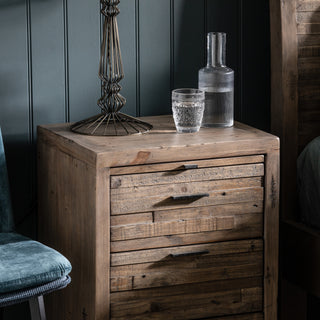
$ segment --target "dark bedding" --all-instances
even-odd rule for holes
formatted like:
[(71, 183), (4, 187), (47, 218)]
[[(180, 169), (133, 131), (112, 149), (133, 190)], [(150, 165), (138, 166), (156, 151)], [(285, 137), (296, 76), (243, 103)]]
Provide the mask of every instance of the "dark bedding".
[(297, 163), (297, 174), (298, 192), (300, 212), (300, 218), (306, 225), (320, 229), (320, 136), (310, 142), (305, 148), (298, 158)]

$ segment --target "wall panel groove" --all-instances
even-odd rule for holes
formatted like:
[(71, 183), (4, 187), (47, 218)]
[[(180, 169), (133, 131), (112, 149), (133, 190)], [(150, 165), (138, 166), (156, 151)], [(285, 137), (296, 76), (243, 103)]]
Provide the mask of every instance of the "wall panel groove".
[(140, 101), (140, 36), (139, 38), (140, 32), (140, 22), (139, 18), (140, 12), (140, 0), (135, 0), (135, 36), (136, 56), (136, 116), (141, 116)]
[(32, 63), (32, 46), (31, 25), (31, 9), (30, 0), (26, 0), (26, 25), (27, 47), (27, 59), (28, 87), (28, 98), (29, 120), (29, 141), (32, 145), (34, 142), (34, 120), (33, 115), (34, 111), (33, 110), (33, 90)]
[(119, 5), (120, 13), (118, 16), (118, 26), (120, 39), (120, 43), (122, 55), (123, 67), (125, 78), (119, 83), (122, 87), (121, 94), (128, 100), (122, 110), (122, 112), (135, 116), (139, 112), (138, 108), (139, 104), (137, 100), (139, 101), (139, 95), (137, 77), (139, 77), (139, 60), (136, 58), (139, 57), (139, 50), (137, 37), (139, 36), (139, 5), (138, 1), (128, 0), (122, 0)]
[[(33, 188), (34, 176), (33, 168), (34, 166), (33, 160), (32, 137), (32, 118), (33, 114), (30, 103), (30, 61), (29, 57), (30, 49), (29, 26), (28, 3), (25, 1), (14, 2), (8, 1), (0, 1), (0, 40), (1, 44), (0, 57), (0, 125), (2, 130), (8, 166), (8, 170), (10, 182), (11, 198), (13, 202), (13, 208), (18, 230), (24, 229), (25, 234), (32, 234), (34, 227), (31, 220), (25, 221), (24, 219), (30, 209), (34, 192)], [(23, 227), (19, 222), (23, 219), (25, 223)]]
[[(28, 153), (29, 163), (30, 166), (26, 169), (30, 178), (27, 187), (29, 192), (28, 197), (29, 197), (27, 210), (25, 210), (23, 214), (19, 216), (19, 220), (16, 221), (18, 228), (28, 220), (29, 223), (34, 223), (35, 219), (36, 206), (37, 190), (36, 167), (35, 138), (36, 140), (36, 129), (34, 123), (34, 112), (33, 89), (33, 71), (32, 48), (32, 30), (31, 23), (32, 19), (31, 14), (31, 4), (30, 0), (26, 0), (26, 33), (27, 41), (26, 39), (27, 51), (27, 66), (28, 88), (28, 99), (29, 121), (29, 147), (30, 149)], [(36, 234), (37, 226), (35, 223), (32, 229), (31, 227), (29, 231), (32, 234)]]
[(171, 92), (174, 88), (174, 67), (175, 61), (174, 57), (175, 52), (174, 37), (175, 24), (174, 19), (174, 0), (170, 0), (170, 90)]
[(204, 18), (206, 14), (205, 7), (206, 0), (191, 1), (187, 0), (175, 0), (174, 9), (174, 49), (174, 62), (173, 66), (174, 70), (174, 88), (181, 88), (185, 87), (198, 88), (198, 71), (205, 66), (205, 47), (206, 40), (205, 23)]
[[(205, 39), (203, 41), (204, 48), (206, 48), (206, 40), (206, 36), (208, 32), (208, 21), (207, 17), (208, 7), (208, 1), (210, 0), (204, 0), (204, 7), (203, 20), (203, 24)], [(207, 55), (206, 57), (206, 49), (203, 52), (203, 60), (206, 64)]]
[(97, 105), (97, 101), (100, 96), (101, 90), (100, 81), (98, 75), (100, 44), (100, 5), (99, 1), (76, 0), (67, 0), (67, 28), (68, 50), (69, 87), (68, 94), (70, 114), (70, 121), (73, 122), (98, 114), (100, 110)]
[(242, 3), (243, 7), (242, 12), (242, 35), (241, 44), (242, 48), (241, 52), (242, 56), (241, 71), (242, 77), (240, 82), (242, 99), (241, 103), (242, 107), (242, 121), (268, 131), (270, 127), (270, 52), (269, 29), (269, 0), (244, 0)]
[(140, 30), (139, 34), (140, 54), (140, 107), (141, 115), (149, 115), (166, 114), (171, 112), (170, 97), (170, 7), (170, 0), (140, 0), (139, 13), (139, 22)]
[(243, 54), (244, 50), (243, 43), (243, 0), (240, 0), (239, 5), (239, 29), (238, 36), (240, 40), (239, 43), (240, 47), (238, 59), (238, 67), (239, 87), (239, 106), (236, 112), (235, 117), (238, 121), (243, 121), (243, 112), (242, 112), (244, 100), (243, 102), (243, 82), (244, 78), (243, 71)]
[(64, 18), (63, 16), (64, 26), (64, 65), (65, 85), (65, 121), (68, 122), (70, 121), (70, 113), (69, 92), (69, 53), (68, 32), (68, 8), (67, 1), (69, 0), (63, 0), (63, 12)]
[[(239, 55), (241, 55), (241, 50), (239, 34), (239, 30), (241, 27), (239, 16), (240, 10), (240, 0), (209, 0), (207, 10), (208, 32), (224, 32), (227, 34), (226, 55), (226, 65), (235, 71), (235, 91), (234, 96), (235, 118), (238, 120), (239, 111), (241, 110), (240, 89), (241, 69), (239, 65)], [(229, 9), (233, 7), (233, 11)]]

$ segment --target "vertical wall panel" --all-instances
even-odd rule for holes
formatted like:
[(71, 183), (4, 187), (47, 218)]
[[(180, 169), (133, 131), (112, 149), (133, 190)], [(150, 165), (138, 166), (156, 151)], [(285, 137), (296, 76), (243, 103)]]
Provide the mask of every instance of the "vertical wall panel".
[(241, 39), (242, 35), (241, 30), (241, 0), (207, 0), (207, 32), (227, 32), (227, 51), (226, 64), (235, 71), (235, 119), (242, 121), (241, 120), (242, 109), (241, 98), (241, 47)]
[(193, 88), (198, 88), (198, 70), (205, 66), (205, 4), (205, 0), (192, 1), (188, 0), (174, 0), (174, 21), (173, 19), (174, 34), (173, 48), (174, 54), (173, 66), (174, 66), (173, 82), (174, 88), (184, 88), (188, 87)]
[(67, 21), (68, 47), (68, 55), (67, 60), (68, 64), (69, 94), (69, 99), (70, 121), (77, 121), (99, 113), (100, 109), (97, 105), (97, 101), (100, 97), (100, 81), (98, 77), (98, 72), (100, 52), (100, 8), (99, 1), (77, 0), (67, 0), (67, 9), (68, 17)]
[[(32, 110), (29, 102), (28, 61), (27, 6), (25, 1), (14, 2), (8, 1), (0, 1), (0, 40), (1, 44), (0, 57), (0, 124), (4, 137), (13, 205), (16, 223), (21, 221), (30, 208), (32, 200), (32, 181), (33, 177), (32, 164), (31, 132), (32, 130)], [(25, 233), (30, 234), (27, 230), (23, 230)], [(18, 227), (19, 231), (21, 227), (19, 223)]]
[(12, 5), (9, 0), (0, 2), (0, 38), (1, 42), (0, 59), (0, 106), (1, 110), (0, 119), (0, 123), (7, 142), (27, 142), (29, 131), (29, 111), (28, 88), (28, 67), (27, 44), (27, 11), (25, 1), (21, 2), (14, 2)]
[(243, 25), (242, 48), (243, 52), (242, 65), (243, 72), (242, 76), (243, 108), (243, 117), (242, 121), (249, 124), (265, 130), (270, 130), (270, 40), (269, 17), (268, 13), (269, 11), (268, 0), (243, 0)]
[(141, 115), (146, 115), (167, 114), (171, 112), (170, 97), (170, 53), (170, 0), (140, 0), (140, 12), (139, 16), (140, 24), (140, 109)]
[(40, 124), (65, 122), (65, 68), (64, 61), (65, 57), (64, 46), (64, 11), (63, 0), (39, 1), (35, 0), (31, 0), (31, 11), (30, 9), (31, 29), (32, 75), (34, 131), (36, 131), (36, 126)]
[[(65, 68), (64, 61), (65, 57), (64, 44), (64, 11), (63, 0), (42, 1), (32, 0), (28, 0), (30, 6), (28, 11), (29, 25), (30, 55), (29, 60), (30, 98), (30, 102), (32, 106), (32, 112), (31, 116), (33, 120), (31, 130), (33, 130), (32, 170), (30, 171), (32, 184), (33, 185), (32, 192), (33, 203), (29, 213), (35, 228), (36, 224), (36, 166), (35, 143), (37, 126), (41, 124), (54, 123), (62, 122), (66, 121), (65, 112)], [(34, 231), (34, 237), (36, 232)]]
[(120, 83), (122, 87), (121, 94), (128, 100), (122, 111), (126, 113), (131, 115), (136, 116), (136, 92), (137, 88), (136, 83), (136, 18), (135, 4), (136, 5), (134, 0), (121, 0), (119, 7), (120, 11), (120, 15), (118, 17), (119, 34), (120, 38), (120, 43), (122, 55), (123, 65), (125, 77)]

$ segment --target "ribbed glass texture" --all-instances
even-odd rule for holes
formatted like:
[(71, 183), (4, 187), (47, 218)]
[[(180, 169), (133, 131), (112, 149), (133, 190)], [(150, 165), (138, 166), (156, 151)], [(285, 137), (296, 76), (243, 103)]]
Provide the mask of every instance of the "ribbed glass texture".
[(198, 132), (200, 128), (202, 120), (204, 108), (204, 103), (205, 95), (203, 91), (196, 89), (182, 88), (184, 89), (177, 89), (172, 91), (172, 108), (173, 116), (176, 128), (178, 133), (189, 133)]
[(203, 68), (199, 70), (199, 76), (198, 81), (199, 89), (205, 92), (205, 107), (202, 124), (202, 127), (229, 127), (233, 125), (234, 121), (234, 71), (226, 66), (226, 33), (218, 32), (211, 32), (207, 34), (207, 65)]

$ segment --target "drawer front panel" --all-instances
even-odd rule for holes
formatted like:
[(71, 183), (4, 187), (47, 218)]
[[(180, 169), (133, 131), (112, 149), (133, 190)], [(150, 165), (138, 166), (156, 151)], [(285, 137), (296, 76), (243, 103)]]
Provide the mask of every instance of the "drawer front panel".
[(111, 181), (111, 189), (118, 189), (142, 186), (150, 186), (175, 183), (179, 183), (201, 181), (211, 180), (230, 179), (244, 177), (260, 176), (264, 174), (263, 163), (257, 164), (249, 164), (233, 166), (228, 166), (208, 168), (191, 169), (167, 171), (151, 173), (142, 173), (128, 175), (112, 176)]
[(149, 248), (166, 247), (239, 239), (245, 239), (262, 237), (263, 229), (263, 201), (240, 203), (215, 206), (191, 208), (170, 210), (166, 210), (116, 216), (111, 216), (111, 252), (116, 252), (138, 250)]
[(219, 167), (235, 165), (247, 164), (262, 163), (264, 162), (264, 155), (255, 155), (253, 156), (246, 156), (226, 158), (221, 158), (205, 160), (184, 161), (183, 163), (179, 162), (170, 162), (168, 163), (136, 165), (124, 167), (117, 167), (111, 168), (111, 175), (113, 176), (117, 175), (134, 174), (138, 172), (141, 173), (147, 173), (163, 171), (174, 171), (181, 170), (185, 169), (185, 165), (191, 167), (197, 166), (198, 168)]
[(179, 247), (136, 251), (138, 252), (112, 254), (111, 259), (111, 292), (177, 285), (181, 284), (211, 281), (226, 279), (234, 279), (248, 277), (254, 277), (262, 276), (263, 272), (263, 247), (262, 240), (242, 240), (209, 244), (186, 246)]
[(225, 204), (229, 203), (244, 202), (252, 200), (258, 201), (263, 199), (263, 184), (262, 177), (264, 173), (264, 164), (249, 164), (247, 165), (220, 167), (197, 169), (139, 174), (116, 176), (111, 177), (111, 215), (158, 210), (174, 209), (184, 207), (193, 207)]
[(159, 210), (163, 210), (187, 207), (192, 207), (216, 205), (220, 205), (229, 203), (246, 202), (251, 200), (256, 201), (263, 200), (263, 196), (262, 177), (248, 179), (234, 179), (215, 181), (207, 181), (183, 183), (176, 183), (158, 186), (137, 187), (120, 189), (111, 191), (111, 211), (112, 215)]
[[(220, 281), (215, 281), (185, 285), (181, 285), (170, 287), (164, 287), (153, 289), (146, 289), (135, 291), (130, 291), (116, 292), (111, 294), (111, 319), (126, 320), (173, 319), (177, 320), (198, 319), (213, 319), (220, 320), (220, 316), (228, 316), (222, 319), (243, 320), (263, 320), (263, 314), (261, 313), (263, 306), (263, 287), (261, 278), (250, 277), (250, 278)], [(251, 313), (241, 315), (241, 313)]]
[(264, 318), (264, 317), (263, 313), (251, 313), (249, 314), (237, 315), (222, 317), (206, 318), (206, 320), (263, 320)]

